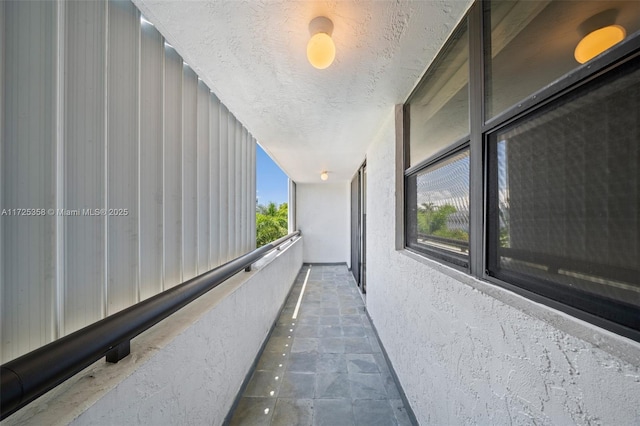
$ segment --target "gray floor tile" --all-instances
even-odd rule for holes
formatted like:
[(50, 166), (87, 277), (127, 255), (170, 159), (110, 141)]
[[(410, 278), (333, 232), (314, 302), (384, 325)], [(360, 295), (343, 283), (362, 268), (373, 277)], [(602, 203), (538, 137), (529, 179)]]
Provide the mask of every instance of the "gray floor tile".
[(347, 366), (349, 373), (379, 373), (378, 365), (375, 359), (372, 354), (346, 354)]
[(358, 315), (344, 315), (339, 318), (341, 318), (341, 322), (343, 326), (354, 325), (360, 326), (362, 325), (362, 321), (360, 316)]
[[(291, 315), (286, 316), (282, 314), (281, 315), (277, 321), (276, 322), (276, 326), (282, 326), (289, 325), (291, 320)], [(293, 313), (293, 310), (290, 311)], [(285, 310), (289, 310), (288, 308)]]
[(314, 426), (348, 426), (355, 425), (351, 400), (347, 399), (318, 399), (314, 401)]
[(383, 380), (387, 394), (389, 399), (400, 399), (401, 397), (399, 392), (395, 381), (390, 373), (383, 373), (381, 376)]
[(342, 327), (343, 335), (346, 337), (366, 337), (366, 333), (364, 327), (360, 325), (352, 326), (354, 325), (343, 325)]
[(272, 371), (255, 371), (246, 388), (243, 396), (252, 397), (276, 397), (278, 393), (278, 390), (281, 384), (282, 375)]
[(353, 408), (356, 425), (361, 426), (387, 426), (396, 425), (397, 423), (392, 407), (387, 400), (356, 400), (353, 404)]
[(327, 316), (323, 316), (319, 317), (319, 322), (317, 322), (321, 325), (331, 325), (336, 326), (341, 324), (340, 316), (336, 315), (325, 315)]
[(243, 425), (269, 425), (272, 418), (276, 400), (271, 398), (242, 397), (239, 403), (230, 422), (230, 426)]
[(378, 342), (377, 338), (374, 338), (368, 337), (369, 343), (374, 353), (381, 353), (381, 348)]
[(320, 326), (312, 325), (299, 325), (295, 330), (295, 336), (297, 337), (308, 338), (316, 338), (319, 336), (318, 331), (318, 327)]
[(319, 338), (303, 338), (297, 337), (293, 339), (293, 344), (291, 348), (291, 352), (295, 353), (304, 352), (317, 352), (318, 350)]
[(339, 325), (320, 325), (319, 328), (319, 337), (323, 338), (336, 337), (341, 337), (343, 336), (342, 331), (342, 327)]
[(347, 373), (347, 363), (345, 355), (340, 353), (323, 353), (319, 354), (316, 367), (316, 371), (319, 373)]
[(310, 373), (315, 373), (318, 356), (318, 354), (314, 352), (297, 352), (291, 354), (287, 367), (287, 371), (291, 372)]
[(302, 399), (306, 398), (308, 399), (313, 398), (315, 391), (315, 374), (303, 373), (286, 372), (279, 391), (278, 396), (280, 398), (291, 398)]
[(300, 399), (278, 398), (275, 407), (271, 424), (274, 426), (286, 426), (301, 425), (299, 426), (311, 425), (313, 420), (314, 406), (314, 401), (311, 399)]
[(410, 421), (365, 310), (363, 300), (351, 274), (344, 265), (332, 266), (313, 266), (297, 318), (292, 317), (308, 268), (304, 267), (299, 275), (256, 368), (232, 419), (231, 425), (308, 425), (312, 424), (336, 426), (349, 425), (411, 425)]
[(318, 324), (319, 324), (319, 320), (323, 317), (315, 316), (306, 316), (308, 317), (304, 317), (298, 318), (298, 320), (300, 325), (310, 325), (314, 326)]
[(288, 358), (282, 356), (282, 352), (263, 352), (259, 361), (257, 365), (256, 370), (267, 371), (284, 371)]
[(408, 415), (405, 407), (402, 400), (396, 399), (392, 399), (389, 401), (394, 413), (398, 426), (414, 426), (410, 419)]
[(315, 399), (324, 399), (329, 398), (333, 399), (338, 398), (351, 398), (350, 384), (349, 382), (348, 375), (344, 373), (332, 373), (328, 374), (316, 374), (316, 384)]
[(319, 342), (318, 351), (321, 353), (345, 353), (345, 338), (320, 338)]
[(287, 352), (291, 350), (290, 343), (292, 342), (285, 336), (281, 336), (279, 337), (274, 337), (270, 338), (270, 339), (265, 347), (265, 352)]
[(345, 349), (345, 353), (372, 353), (372, 349), (368, 339), (365, 337), (349, 337), (344, 339)]
[(293, 332), (289, 331), (291, 327), (287, 325), (277, 325), (272, 332), (271, 337), (271, 338), (278, 337), (288, 337), (286, 336), (293, 334), (291, 333)]
[(346, 307), (344, 308), (340, 308), (340, 314), (343, 315), (351, 315), (358, 314), (362, 309), (363, 308), (350, 307)]
[(385, 399), (387, 396), (383, 381), (380, 374), (365, 374), (357, 373), (355, 374), (349, 374), (352, 398), (355, 399)]

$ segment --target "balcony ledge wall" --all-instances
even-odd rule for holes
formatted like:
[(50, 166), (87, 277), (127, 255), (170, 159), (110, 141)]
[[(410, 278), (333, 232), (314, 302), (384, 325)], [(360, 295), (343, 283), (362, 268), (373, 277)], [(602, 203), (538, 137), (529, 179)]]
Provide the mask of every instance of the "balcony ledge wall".
[(303, 239), (299, 238), (281, 251), (275, 251), (255, 266), (253, 271), (240, 273), (131, 341), (131, 355), (116, 364), (108, 364), (100, 360), (55, 389), (3, 421), (1, 425), (30, 424), (46, 425), (53, 424), (91, 425), (132, 424), (222, 424), (253, 362), (281, 308), (302, 265)]
[(394, 112), (390, 109), (388, 118), (367, 152), (368, 191), (367, 244), (368, 271), (367, 278), (367, 308), (414, 412), (420, 424), (605, 424), (626, 425), (637, 424), (640, 414), (640, 344), (589, 324), (433, 261), (395, 248), (395, 153)]

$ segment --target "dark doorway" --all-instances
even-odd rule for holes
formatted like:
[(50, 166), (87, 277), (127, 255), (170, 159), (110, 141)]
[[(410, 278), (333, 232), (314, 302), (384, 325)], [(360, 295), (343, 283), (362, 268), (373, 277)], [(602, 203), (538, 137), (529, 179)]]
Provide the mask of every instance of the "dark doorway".
[(354, 176), (351, 183), (351, 270), (354, 276), (356, 282), (362, 293), (366, 293), (366, 195), (366, 163), (364, 163)]

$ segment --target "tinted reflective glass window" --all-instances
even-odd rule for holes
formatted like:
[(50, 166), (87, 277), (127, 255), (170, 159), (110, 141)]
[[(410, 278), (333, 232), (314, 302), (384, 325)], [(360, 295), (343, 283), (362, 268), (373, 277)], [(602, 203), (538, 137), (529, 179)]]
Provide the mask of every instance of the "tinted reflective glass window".
[(424, 169), (408, 178), (408, 190), (412, 192), (408, 198), (408, 214), (409, 244), (412, 248), (424, 251), (438, 250), (463, 258), (468, 257), (469, 241), (469, 150), (466, 149)]
[(625, 38), (640, 30), (640, 3), (636, 1), (495, 1), (485, 2), (485, 20), (490, 27), (490, 34), (485, 41), (485, 61), (486, 117), (490, 118), (512, 106), (580, 65), (575, 56), (576, 47), (586, 35), (602, 28), (614, 25), (624, 29)]
[(429, 69), (408, 103), (409, 124), (409, 165), (413, 166), (437, 153), (458, 140), (469, 134), (469, 93), (468, 89), (469, 75), (469, 46), (466, 19), (455, 32)]
[(576, 306), (626, 325), (637, 328), (638, 310), (640, 306), (640, 146), (640, 59), (636, 58), (608, 75), (557, 102), (491, 135), (494, 164), (498, 167), (491, 187), (498, 191), (494, 197), (492, 231), (496, 248), (490, 261), (492, 273), (499, 277), (526, 284), (535, 291), (549, 292), (562, 302)]

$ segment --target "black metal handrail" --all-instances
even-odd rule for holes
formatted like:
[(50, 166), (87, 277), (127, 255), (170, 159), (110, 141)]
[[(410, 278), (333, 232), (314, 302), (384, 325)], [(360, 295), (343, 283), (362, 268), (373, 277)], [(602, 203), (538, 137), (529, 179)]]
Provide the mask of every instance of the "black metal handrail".
[(116, 362), (129, 354), (129, 343), (131, 339), (217, 286), (235, 274), (247, 268), (271, 251), (300, 234), (300, 230), (290, 234), (224, 264), (194, 278), (59, 339), (0, 366), (1, 412), (0, 421), (35, 399), (79, 372), (105, 355), (108, 362)]

